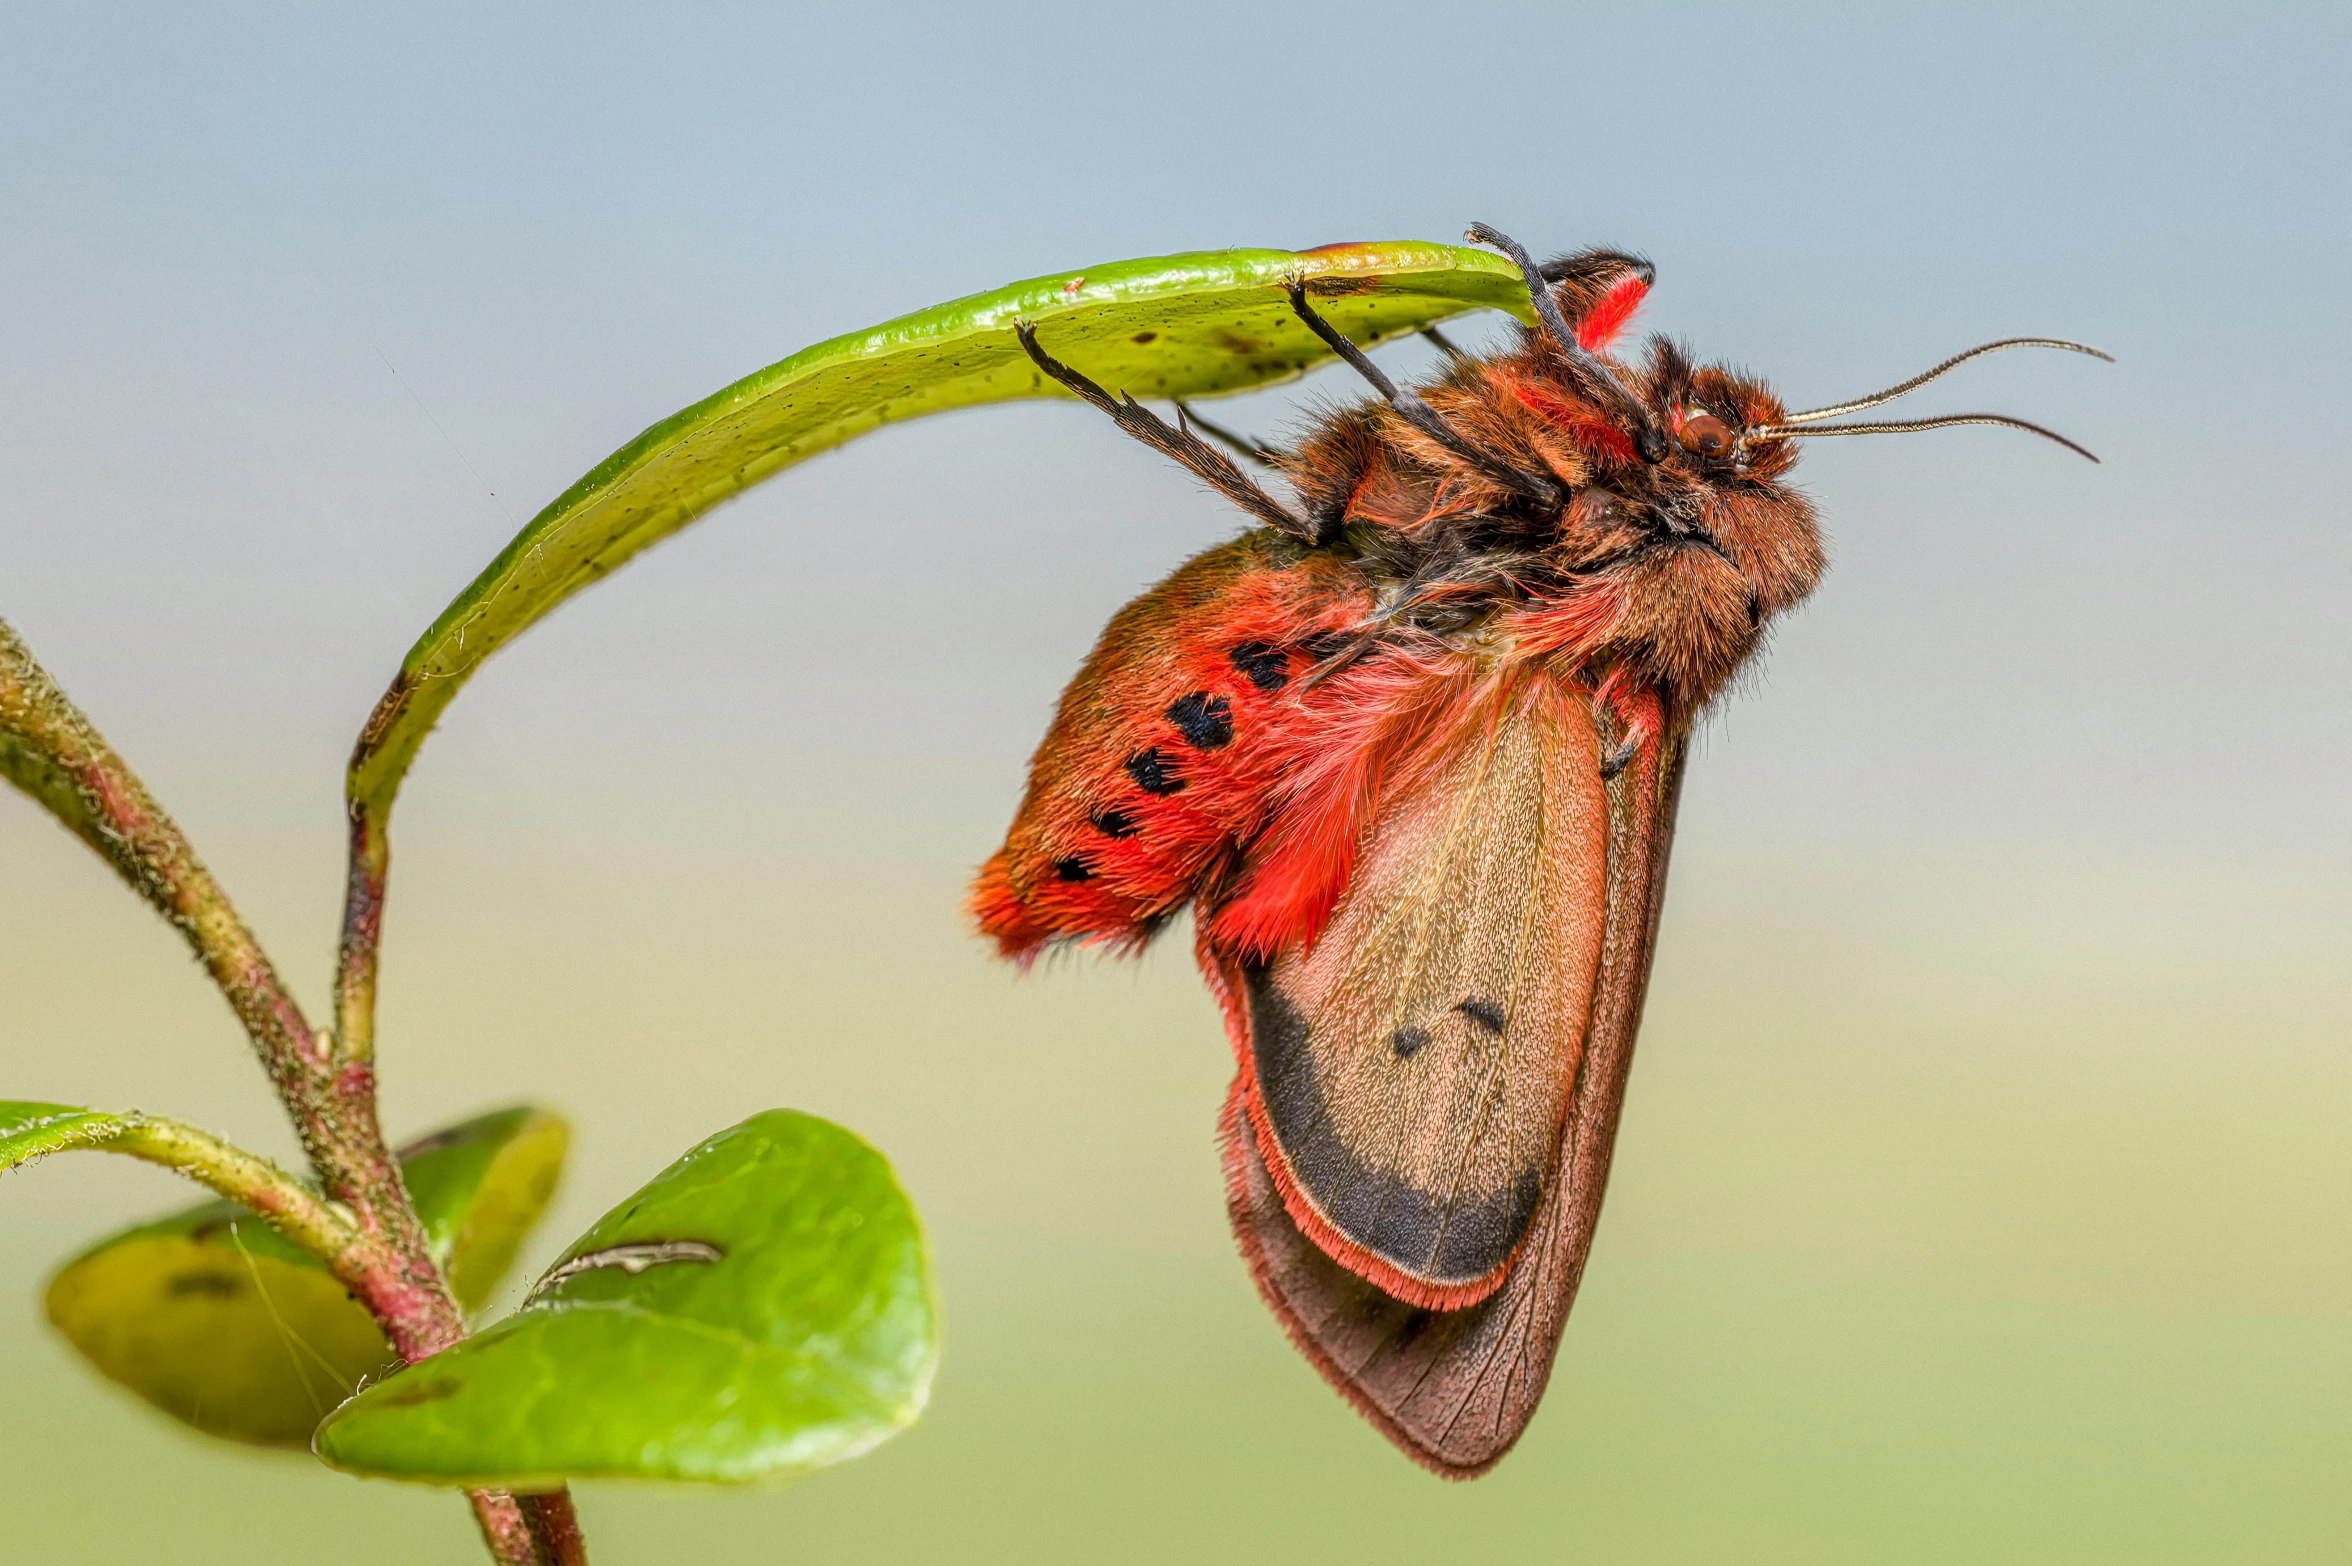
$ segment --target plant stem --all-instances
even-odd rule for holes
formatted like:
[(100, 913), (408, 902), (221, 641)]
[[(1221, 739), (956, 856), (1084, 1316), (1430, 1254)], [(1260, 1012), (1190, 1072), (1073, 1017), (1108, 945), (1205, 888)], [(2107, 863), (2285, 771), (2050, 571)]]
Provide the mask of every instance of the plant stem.
[(365, 1274), (374, 1246), (364, 1234), (301, 1181), (271, 1161), (197, 1128), (166, 1118), (132, 1111), (100, 1118), (58, 1147), (118, 1152), (175, 1170), (255, 1212), (285, 1237), (321, 1261), (348, 1288)]
[(476, 1490), (468, 1493), (478, 1526), (492, 1557), (503, 1566), (542, 1566), (550, 1560), (540, 1549), (516, 1497), (503, 1490)]
[[(370, 1253), (354, 1287), (405, 1364), (422, 1360), (464, 1337), (464, 1321), (437, 1267), (379, 1124), (371, 1043), (375, 956), (386, 842), (379, 823), (371, 836), (355, 828), (353, 870), (367, 875), (363, 987), (338, 970), (338, 1015), (350, 1006), (361, 1020), (344, 1026), (350, 1049), (316, 1034), (230, 901), (174, 822), (8, 626), (0, 620), (0, 774), (24, 789), (113, 865), (187, 939), (241, 1021), (290, 1116), (325, 1196), (347, 1208)], [(480, 1493), (473, 1504), (499, 1560), (529, 1566), (540, 1552), (512, 1553), (516, 1539), (529, 1543), (519, 1508), (511, 1497)]]
[(568, 1489), (526, 1495), (518, 1498), (533, 1541), (547, 1566), (588, 1566), (585, 1545)]
[(236, 1012), (289, 1113), (326, 1196), (350, 1208), (363, 1232), (384, 1238), (398, 1271), (397, 1286), (384, 1292), (383, 1326), (403, 1360), (419, 1359), (462, 1337), (462, 1320), (429, 1256), (423, 1234), (378, 1123), (373, 1068), (365, 1059), (337, 1065), (220, 887), (171, 818), (4, 622), (0, 626), (0, 766), (93, 847), (186, 938)]
[(344, 1066), (372, 1064), (374, 1016), (382, 918), (389, 859), (388, 831), (381, 815), (356, 799), (349, 806), (350, 833), (345, 912), (339, 949), (335, 993), (336, 1016), (335, 1059)]

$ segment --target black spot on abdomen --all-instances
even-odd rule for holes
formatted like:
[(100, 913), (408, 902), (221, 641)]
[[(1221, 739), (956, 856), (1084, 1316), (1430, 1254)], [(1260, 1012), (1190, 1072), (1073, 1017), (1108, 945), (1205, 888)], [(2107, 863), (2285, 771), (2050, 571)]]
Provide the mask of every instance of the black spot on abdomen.
[(1414, 1025), (1406, 1025), (1398, 1028), (1390, 1037), (1389, 1044), (1396, 1057), (1400, 1059), (1409, 1059), (1421, 1048), (1429, 1042), (1429, 1036), (1424, 1028)]
[(1169, 758), (1155, 746), (1129, 756), (1124, 763), (1124, 768), (1137, 785), (1148, 793), (1162, 796), (1174, 794), (1186, 788), (1186, 781), (1176, 773)]
[(1078, 856), (1073, 855), (1056, 860), (1053, 865), (1054, 872), (1060, 881), (1073, 883), (1082, 882), (1092, 879), (1093, 870)]
[(1138, 831), (1138, 825), (1134, 818), (1125, 811), (1115, 808), (1105, 808), (1092, 813), (1089, 818), (1090, 825), (1105, 836), (1115, 839), (1131, 838)]
[(1234, 667), (1261, 692), (1271, 693), (1282, 689), (1288, 682), (1288, 655), (1264, 641), (1249, 641), (1236, 646), (1229, 652), (1229, 658)]
[(1196, 691), (1178, 698), (1166, 710), (1165, 716), (1187, 743), (1202, 749), (1217, 749), (1229, 744), (1233, 736), (1230, 702), (1225, 697), (1213, 695), (1206, 691)]

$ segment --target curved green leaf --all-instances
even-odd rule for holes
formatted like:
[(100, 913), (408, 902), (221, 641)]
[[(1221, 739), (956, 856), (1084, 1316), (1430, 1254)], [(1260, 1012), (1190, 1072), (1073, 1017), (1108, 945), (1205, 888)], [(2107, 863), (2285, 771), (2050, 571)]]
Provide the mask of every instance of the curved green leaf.
[(1226, 250), (1129, 261), (1012, 284), (810, 347), (651, 427), (591, 471), (534, 518), (417, 642), (360, 736), (347, 783), (351, 800), (380, 821), (431, 725), (479, 663), (558, 604), (722, 501), (782, 469), (886, 423), (990, 401), (1070, 394), (1036, 372), (1013, 335), (1016, 322), (1033, 322), (1053, 355), (1113, 390), (1158, 397), (1207, 397), (1288, 380), (1331, 356), (1289, 309), (1284, 284), (1303, 277), (1326, 315), (1361, 345), (1420, 329), (1472, 309), (1497, 308), (1532, 318), (1517, 268), (1486, 251), (1419, 242), (1334, 245), (1310, 251)]
[(321, 1458), (345, 1471), (455, 1485), (535, 1490), (581, 1476), (736, 1481), (805, 1470), (857, 1455), (915, 1420), (926, 1401), (938, 1347), (918, 1220), (882, 1156), (847, 1130), (799, 1112), (770, 1111), (701, 1143), (574, 1243), (515, 1315), (433, 1357), (368, 1386), (320, 1425), (314, 1445)]
[[(319, 1419), (394, 1358), (378, 1326), (318, 1262), (235, 1203), (217, 1200), (102, 1240), (58, 1272), (45, 1296), (49, 1320), (99, 1371), (172, 1416), (210, 1434), (258, 1445), (305, 1447)], [(518, 1107), (479, 1117), (403, 1148), (402, 1168), (434, 1255), (463, 1305), (475, 1308), (488, 1296), (552, 1193), (569, 1136), (563, 1120), (542, 1110)]]
[(53, 1152), (104, 1144), (126, 1124), (123, 1116), (69, 1106), (33, 1101), (0, 1101), (0, 1171)]

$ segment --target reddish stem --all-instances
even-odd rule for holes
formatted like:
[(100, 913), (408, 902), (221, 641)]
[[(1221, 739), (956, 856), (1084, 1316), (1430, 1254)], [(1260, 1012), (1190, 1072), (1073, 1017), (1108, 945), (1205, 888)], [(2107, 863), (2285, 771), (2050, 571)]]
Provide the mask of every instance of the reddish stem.
[(545, 1566), (587, 1566), (586, 1548), (571, 1497), (567, 1489), (519, 1496), (523, 1516)]
[[(416, 1363), (464, 1337), (464, 1321), (436, 1265), (379, 1123), (371, 1042), (376, 952), (388, 847), (381, 827), (355, 811), (349, 901), (337, 989), (341, 1041), (314, 1033), (262, 949), (175, 823), (6, 624), (0, 621), (0, 773), (32, 795), (101, 855), (185, 936), (243, 1024), (294, 1125), (325, 1196), (347, 1207), (364, 1240), (336, 1269), (379, 1322), (403, 1363)], [(472, 1498), (487, 1541), (500, 1562), (529, 1566), (540, 1557), (514, 1498), (480, 1491)], [(551, 1503), (535, 1498), (535, 1510), (553, 1515)], [(577, 1523), (568, 1531), (577, 1560)]]

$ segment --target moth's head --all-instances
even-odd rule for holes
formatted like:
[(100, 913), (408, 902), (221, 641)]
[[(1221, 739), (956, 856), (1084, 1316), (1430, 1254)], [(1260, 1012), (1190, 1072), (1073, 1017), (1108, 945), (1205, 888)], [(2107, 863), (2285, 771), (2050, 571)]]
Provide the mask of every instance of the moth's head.
[(1746, 592), (1751, 625), (1794, 605), (1816, 586), (1825, 562), (1816, 515), (1807, 497), (1785, 481), (1798, 456), (1792, 438), (1758, 438), (1755, 432), (1777, 428), (1787, 411), (1767, 383), (1733, 366), (1698, 362), (1686, 348), (1664, 337), (1652, 337), (1642, 369), (1624, 373), (1666, 440), (1667, 451), (1658, 462), (1617, 463), (1612, 475), (1648, 536), (1687, 555), (1682, 575), (1713, 579), (1736, 572)]
[[(1966, 413), (1919, 419), (1843, 421), (1843, 416), (1879, 407), (1909, 394), (1973, 358), (2023, 345), (2068, 350), (2112, 362), (2111, 355), (2074, 341), (2035, 337), (2004, 338), (1974, 346), (1903, 382), (1864, 397), (1789, 414), (1765, 384), (1731, 367), (1696, 365), (1686, 351), (1666, 339), (1652, 338), (1648, 367), (1638, 370), (1613, 355), (1616, 345), (1656, 279), (1654, 265), (1635, 255), (1596, 249), (1559, 257), (1538, 267), (1519, 244), (1482, 224), (1473, 226), (1467, 237), (1509, 253), (1527, 279), (1537, 324), (1524, 335), (1525, 359), (1552, 384), (1551, 395), (1522, 396), (1573, 437), (1597, 469), (1664, 465), (1680, 455), (1719, 458), (1756, 477), (1775, 477), (1793, 464), (1791, 441), (1822, 436), (1905, 433), (1970, 424), (2003, 426), (2042, 436), (2096, 463), (2091, 451), (2045, 427), (2004, 414)], [(1712, 396), (1706, 416), (1686, 419), (1681, 403)]]
[(1624, 563), (1639, 555), (1678, 578), (1672, 593), (1688, 602), (1719, 601), (1744, 586), (1751, 624), (1795, 602), (1815, 585), (1823, 560), (1811, 504), (1783, 480), (1795, 463), (1797, 441), (1817, 436), (1913, 432), (1964, 424), (1999, 425), (2040, 435), (2096, 461), (2089, 451), (2053, 431), (2006, 415), (1972, 413), (1911, 420), (1831, 421), (1893, 401), (1980, 355), (2016, 346), (2050, 347), (2109, 358), (2098, 350), (2060, 339), (2011, 338), (1978, 345), (1884, 392), (1791, 414), (1765, 382), (1727, 365), (1702, 363), (1677, 343), (1654, 336), (1639, 366), (1617, 356), (1617, 344), (1655, 279), (1654, 267), (1641, 258), (1606, 250), (1583, 251), (1537, 267), (1517, 243), (1480, 224), (1468, 237), (1509, 253), (1528, 279), (1537, 325), (1525, 335), (1523, 363), (1531, 374), (1509, 376), (1514, 391), (1575, 449), (1585, 475), (1562, 522), (1561, 549), (1573, 564)]
[(1563, 562), (1574, 570), (1637, 569), (1677, 602), (1720, 609), (1727, 633), (1789, 606), (1811, 590), (1823, 567), (1815, 514), (1803, 495), (1780, 481), (1796, 460), (1792, 439), (1747, 439), (1751, 432), (1776, 428), (1787, 413), (1766, 383), (1728, 366), (1703, 364), (1671, 340), (1653, 337), (1639, 363), (1619, 356), (1620, 344), (1655, 275), (1648, 262), (1621, 253), (1595, 250), (1560, 258), (1539, 268), (1558, 324), (1543, 311), (1522, 344), (1529, 375), (1511, 377), (1512, 389), (1575, 447), (1585, 482), (1576, 485), (1559, 536)]

